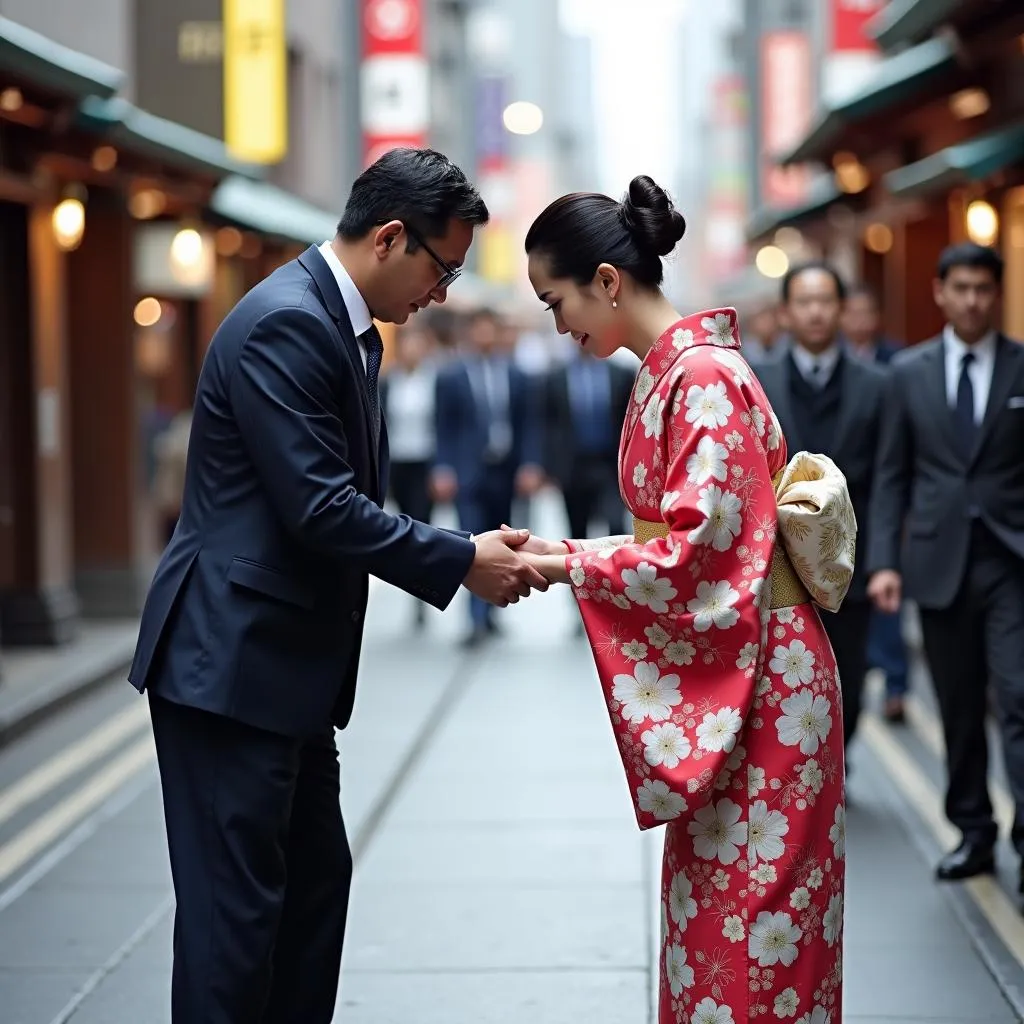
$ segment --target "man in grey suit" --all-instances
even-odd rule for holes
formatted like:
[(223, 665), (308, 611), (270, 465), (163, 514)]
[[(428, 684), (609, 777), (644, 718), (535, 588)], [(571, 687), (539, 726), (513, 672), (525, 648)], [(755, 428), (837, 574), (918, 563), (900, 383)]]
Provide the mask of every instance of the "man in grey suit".
[(938, 879), (955, 881), (993, 870), (997, 829), (987, 788), (988, 760), (985, 727), (988, 685), (992, 685), (1000, 717), (1007, 773), (1016, 811), (1012, 842), (1024, 856), (1024, 449), (1024, 348), (995, 330), (1004, 263), (994, 250), (967, 243), (946, 248), (940, 259), (933, 293), (948, 322), (941, 336), (900, 354), (893, 362), (870, 514), (869, 593), (883, 611), (894, 610), (903, 591), (919, 605), (925, 652), (935, 686), (944, 729), (948, 776), (946, 815), (962, 831), (963, 843), (939, 862)]

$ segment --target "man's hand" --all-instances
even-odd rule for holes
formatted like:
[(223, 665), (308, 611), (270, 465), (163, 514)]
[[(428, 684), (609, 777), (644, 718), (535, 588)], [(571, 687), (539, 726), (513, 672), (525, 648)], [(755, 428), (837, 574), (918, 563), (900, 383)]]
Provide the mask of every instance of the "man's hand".
[(454, 501), (458, 491), (458, 482), (456, 474), (452, 470), (445, 468), (437, 468), (432, 474), (430, 483), (431, 493), (435, 501), (441, 504), (446, 504)]
[[(535, 555), (558, 555), (563, 557), (569, 554), (569, 549), (564, 543), (547, 540), (531, 534), (526, 541), (519, 545), (519, 549), (524, 553)], [(506, 524), (502, 524), (501, 531), (511, 533), (518, 532)]]
[(887, 613), (894, 613), (898, 611), (901, 603), (902, 583), (900, 574), (893, 570), (881, 570), (872, 575), (868, 587), (868, 595), (880, 611)]
[(515, 483), (516, 492), (521, 496), (528, 497), (538, 492), (544, 484), (545, 478), (543, 470), (539, 466), (527, 464), (521, 467), (517, 473)]
[(518, 602), (519, 598), (528, 596), (532, 589), (546, 591), (549, 585), (548, 580), (534, 567), (530, 565), (516, 549), (528, 541), (530, 535), (528, 530), (509, 531), (499, 530), (475, 536), (476, 556), (463, 584), (475, 595), (499, 607)]

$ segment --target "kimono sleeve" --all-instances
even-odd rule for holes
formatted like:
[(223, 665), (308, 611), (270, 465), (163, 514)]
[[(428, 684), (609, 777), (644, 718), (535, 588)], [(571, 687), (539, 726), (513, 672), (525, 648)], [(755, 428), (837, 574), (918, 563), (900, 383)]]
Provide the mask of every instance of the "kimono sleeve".
[(664, 395), (655, 392), (637, 430), (645, 433), (654, 481), (663, 484), (661, 511), (668, 534), (643, 544), (633, 542), (596, 551), (579, 549), (567, 555), (567, 567), (592, 649), (641, 829), (686, 816), (689, 809), (702, 808), (715, 788), (726, 789), (744, 757), (743, 741), (754, 703), (763, 621), (759, 598), (770, 566), (777, 521), (776, 502), (765, 446), (780, 443), (757, 402), (768, 406), (749, 380), (730, 372), (728, 365), (706, 357), (679, 373)]

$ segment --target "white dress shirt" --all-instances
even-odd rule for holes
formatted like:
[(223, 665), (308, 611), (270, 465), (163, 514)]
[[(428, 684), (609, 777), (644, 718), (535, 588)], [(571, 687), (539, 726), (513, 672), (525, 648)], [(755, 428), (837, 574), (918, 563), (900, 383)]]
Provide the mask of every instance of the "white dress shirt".
[(431, 460), (435, 453), (435, 390), (436, 374), (433, 366), (423, 362), (412, 374), (396, 366), (389, 373), (387, 410), (390, 454), (392, 462), (423, 462)]
[(967, 372), (972, 385), (974, 401), (974, 422), (980, 424), (985, 414), (995, 365), (997, 334), (992, 330), (973, 345), (968, 345), (958, 337), (951, 325), (947, 325), (943, 332), (946, 394), (949, 407), (956, 409), (958, 388), (963, 356), (970, 351), (975, 357)]
[[(793, 344), (790, 349), (790, 353), (801, 375), (813, 386), (820, 388), (825, 386), (831, 378), (838, 363), (841, 354), (839, 344), (834, 344), (820, 353), (814, 354), (798, 344)], [(817, 366), (818, 373), (814, 373)]]
[(364, 370), (367, 368), (367, 358), (364, 343), (359, 339), (362, 334), (369, 330), (372, 325), (372, 317), (365, 301), (334, 251), (330, 239), (320, 245), (319, 250), (335, 277), (354, 332), (356, 336)]

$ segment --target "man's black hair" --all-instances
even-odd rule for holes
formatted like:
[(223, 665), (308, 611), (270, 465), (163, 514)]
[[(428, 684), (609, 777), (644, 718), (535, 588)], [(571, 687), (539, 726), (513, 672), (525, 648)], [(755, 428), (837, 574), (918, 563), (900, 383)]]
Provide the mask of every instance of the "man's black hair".
[(842, 302), (847, 298), (847, 288), (842, 278), (834, 266), (823, 260), (812, 260), (793, 265), (787, 271), (781, 282), (781, 298), (783, 303), (788, 303), (793, 282), (801, 275), (812, 270), (821, 271), (831, 276), (835, 283), (838, 299)]
[(965, 267), (988, 270), (991, 272), (997, 284), (1002, 284), (1004, 269), (1004, 261), (996, 249), (971, 242), (964, 242), (949, 246), (941, 253), (937, 270), (939, 279), (945, 281), (951, 271), (957, 267)]

